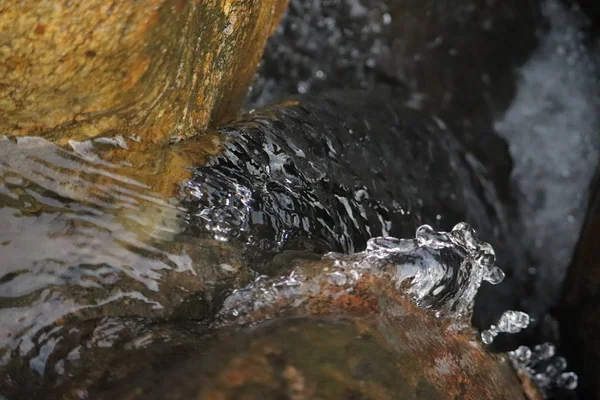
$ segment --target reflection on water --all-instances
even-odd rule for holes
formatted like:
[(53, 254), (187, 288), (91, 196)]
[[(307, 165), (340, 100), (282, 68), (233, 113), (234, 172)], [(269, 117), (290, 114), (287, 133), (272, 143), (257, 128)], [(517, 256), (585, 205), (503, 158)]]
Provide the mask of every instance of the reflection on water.
[[(163, 246), (164, 238), (171, 238), (177, 231), (182, 213), (175, 200), (154, 192), (144, 185), (119, 173), (119, 167), (94, 157), (89, 150), (82, 156), (73, 151), (66, 151), (40, 138), (27, 137), (15, 139), (0, 138), (0, 218), (2, 225), (0, 232), (0, 347), (4, 364), (10, 359), (10, 350), (24, 356), (39, 345), (39, 354), (30, 362), (36, 371), (43, 372), (43, 362), (59, 339), (53, 338), (56, 331), (42, 333), (42, 330), (69, 314), (82, 312), (87, 309), (111, 303), (137, 304), (149, 314), (162, 309), (164, 299), (157, 296), (165, 271), (193, 273), (191, 259), (185, 251)], [(127, 306), (121, 312), (127, 314)]]

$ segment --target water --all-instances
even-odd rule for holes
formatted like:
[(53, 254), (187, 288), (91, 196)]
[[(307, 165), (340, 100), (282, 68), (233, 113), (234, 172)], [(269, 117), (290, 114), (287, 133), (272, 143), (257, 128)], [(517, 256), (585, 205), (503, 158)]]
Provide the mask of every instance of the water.
[[(0, 289), (0, 357), (7, 394), (19, 392), (18, 382), (27, 381), (34, 388), (65, 381), (71, 374), (95, 374), (127, 343), (148, 343), (186, 335), (169, 328), (148, 342), (157, 321), (195, 321), (199, 328), (208, 326), (233, 288), (242, 287), (259, 275), (281, 276), (290, 255), (319, 259), (325, 252), (361, 253), (372, 236), (412, 236), (419, 225), (452, 226), (463, 219), (479, 229), (482, 236), (501, 243), (505, 261), (515, 258), (495, 213), (474, 183), (476, 177), (461, 157), (460, 147), (439, 120), (390, 103), (384, 95), (357, 95), (305, 100), (301, 106), (250, 114), (243, 122), (221, 129), (223, 152), (207, 156), (202, 139), (173, 147), (168, 159), (186, 155), (206, 162), (184, 171), (188, 179), (178, 180), (154, 167), (144, 171), (132, 166), (136, 155), (134, 138), (71, 143), (71, 149), (62, 149), (40, 138), (2, 138), (0, 142), (0, 214), (3, 220)], [(502, 274), (492, 267), (494, 253), (467, 230), (448, 239), (465, 245), (438, 249), (437, 236), (423, 227), (416, 240), (423, 263), (430, 263), (436, 274), (447, 273), (450, 281), (436, 287), (439, 293), (421, 298), (421, 304), (436, 307), (439, 299), (448, 299), (447, 311), (469, 315), (453, 291), (472, 279), (500, 281)], [(353, 277), (332, 271), (323, 277), (337, 285), (351, 285)], [(456, 274), (464, 257), (472, 261), (472, 274)], [(92, 356), (98, 363), (88, 368), (78, 360)], [(288, 275), (280, 291), (295, 290)], [(120, 161), (110, 156), (121, 150), (128, 156)], [(448, 256), (455, 262), (446, 266), (438, 258)], [(149, 154), (151, 161), (166, 156), (162, 153)], [(465, 295), (472, 299), (475, 289)], [(260, 301), (248, 299), (256, 307)]]
[(521, 305), (531, 312), (538, 313), (554, 302), (579, 235), (585, 215), (590, 183), (599, 160), (600, 148), (600, 86), (598, 65), (590, 48), (585, 42), (584, 25), (558, 1), (543, 1), (543, 12), (550, 25), (549, 31), (544, 34), (539, 47), (519, 72), (518, 89), (513, 103), (496, 124), (497, 131), (508, 140), (514, 164), (512, 182), (517, 191), (522, 229), (516, 233), (529, 248), (534, 263), (528, 271), (535, 275), (533, 279), (534, 292), (523, 301)]
[[(0, 139), (0, 219), (2, 223), (0, 234), (0, 359), (2, 365), (28, 358), (32, 370), (41, 375), (45, 375), (47, 361), (54, 359), (53, 349), (62, 347), (68, 339), (83, 329), (77, 323), (68, 333), (64, 327), (74, 320), (82, 323), (107, 314), (115, 316), (165, 316), (192, 291), (202, 290), (203, 272), (192, 259), (193, 247), (174, 238), (184, 220), (185, 212), (174, 198), (158, 192), (127, 174), (125, 168), (100, 157), (104, 142), (72, 143), (72, 150), (62, 149), (40, 138), (4, 138)], [(107, 146), (112, 149), (120, 145), (113, 143)]]
[(496, 225), (490, 221), (501, 221), (502, 207), (498, 200), (483, 193), (473, 182), (481, 180), (461, 158), (462, 150), (441, 122), (411, 109), (393, 104), (385, 93), (363, 94), (350, 95), (343, 93), (304, 99), (300, 107), (288, 107), (251, 114), (241, 123), (222, 129), (224, 149), (221, 155), (209, 159), (205, 166), (195, 168), (193, 178), (188, 181), (182, 204), (189, 212), (185, 234), (219, 240), (241, 248), (248, 266), (264, 274), (271, 259), (283, 251), (308, 251), (318, 255), (331, 251), (350, 253), (363, 250), (368, 239), (374, 236), (408, 236), (421, 224), (440, 224), (449, 228), (463, 219), (480, 229), (486, 238), (497, 240), (505, 260), (515, 260), (519, 253), (508, 246), (509, 237), (500, 222)]
[[(531, 250), (538, 264), (538, 276), (525, 278), (536, 284), (526, 310), (545, 308), (554, 294), (581, 223), (581, 207), (598, 144), (592, 137), (597, 130), (595, 86), (587, 52), (579, 41), (576, 25), (555, 2), (547, 2), (545, 11), (554, 23), (538, 54), (523, 68), (515, 103), (496, 126), (511, 142), (516, 168), (514, 180), (520, 191), (523, 243), (512, 227), (503, 192), (490, 177), (491, 168), (498, 165), (495, 155), (464, 144), (486, 142), (489, 136), (460, 137), (478, 123), (455, 110), (474, 110), (473, 114), (489, 114), (472, 105), (500, 98), (480, 86), (501, 87), (506, 82), (485, 63), (472, 70), (457, 60), (473, 60), (469, 48), (497, 52), (495, 46), (473, 46), (463, 38), (484, 38), (469, 31), (429, 36), (427, 32), (413, 45), (398, 39), (392, 28), (403, 13), (379, 2), (346, 1), (293, 1), (288, 16), (266, 53), (257, 82), (249, 96), (249, 108), (263, 104), (290, 93), (320, 93), (335, 87), (381, 89), (370, 96), (353, 91), (300, 100), (300, 105), (282, 110), (262, 110), (218, 132), (224, 146), (219, 156), (202, 149), (207, 143), (191, 144), (192, 162), (185, 162), (179, 175), (167, 176), (162, 187), (153, 162), (143, 163), (149, 171), (135, 171), (127, 157), (116, 163), (106, 153), (134, 148), (135, 137), (72, 142), (66, 151), (40, 138), (0, 138), (0, 272), (0, 363), (19, 372), (33, 386), (78, 372), (81, 354), (93, 354), (99, 365), (111, 350), (142, 347), (191, 333), (154, 327), (159, 323), (191, 321), (200, 326), (215, 322), (252, 322), (252, 310), (268, 308), (277, 298), (296, 308), (303, 297), (320, 291), (325, 284), (347, 291), (365, 274), (388, 278), (420, 306), (456, 320), (457, 328), (468, 323), (481, 282), (499, 283), (505, 275), (495, 264), (495, 252), (486, 242), (493, 242), (509, 283), (480, 289), (480, 326), (487, 326), (524, 293), (523, 279), (528, 267), (523, 250)], [(545, 387), (572, 387), (577, 381), (559, 362), (549, 370), (530, 369)], [(301, 269), (284, 273), (290, 254), (318, 260), (329, 251), (337, 252), (320, 261), (333, 264), (315, 276)], [(453, 13), (438, 9), (441, 20), (462, 23), (478, 12), (466, 2)], [(525, 325), (523, 315), (510, 310), (493, 329), (509, 333)], [(412, 108), (444, 111), (455, 132), (438, 118), (419, 113)], [(474, 20), (483, 29), (497, 24), (485, 12)], [(438, 232), (428, 226), (446, 230), (463, 220), (479, 231), (480, 240), (468, 225), (457, 225), (451, 232)], [(448, 77), (434, 68), (455, 72)], [(480, 57), (494, 64), (497, 57)], [(465, 79), (461, 72), (481, 79)], [(380, 88), (393, 82), (393, 90)]]
[[(588, 186), (598, 160), (599, 148), (598, 52), (585, 42), (585, 24), (556, 0), (537, 2), (487, 2), (483, 4), (465, 0), (449, 6), (438, 2), (405, 2), (332, 0), (292, 1), (281, 26), (269, 42), (255, 83), (246, 103), (252, 108), (299, 93), (318, 94), (338, 87), (376, 89), (383, 85), (393, 85), (396, 100), (433, 113), (443, 118), (468, 153), (470, 161), (484, 166), (481, 176), (491, 181), (485, 185), (507, 208), (503, 222), (512, 230), (513, 246), (524, 245), (532, 262), (522, 263), (507, 273), (515, 286), (526, 287), (516, 296), (519, 307), (540, 318), (554, 302), (580, 230), (588, 194)], [(495, 132), (509, 142), (510, 157), (505, 148), (506, 144)]]
[(527, 328), (530, 322), (530, 318), (528, 314), (520, 311), (508, 310), (503, 313), (498, 322), (497, 325), (493, 325), (488, 329), (481, 333), (481, 338), (484, 343), (488, 345), (492, 344), (496, 336), (500, 333), (517, 333)]
[[(426, 224), (418, 228), (414, 239), (399, 239), (392, 237), (377, 237), (369, 240), (365, 251), (350, 255), (331, 253), (324, 256), (324, 260), (334, 260), (333, 264), (316, 273), (302, 267), (295, 268), (289, 275), (275, 278), (261, 276), (244, 288), (237, 290), (225, 300), (219, 315), (219, 322), (254, 323), (253, 316), (257, 314), (264, 318), (270, 308), (284, 309), (288, 307), (298, 307), (314, 296), (330, 295), (336, 297), (352, 291), (361, 278), (368, 275), (393, 283), (399, 292), (407, 295), (419, 306), (432, 311), (437, 317), (451, 319), (456, 330), (470, 325), (475, 296), (482, 282), (497, 284), (501, 282), (503, 274), (495, 264), (495, 253), (489, 244), (479, 240), (470, 226), (465, 223), (459, 223), (449, 232), (438, 232)], [(511, 332), (515, 330), (500, 320), (502, 331)], [(334, 292), (326, 288), (332, 285), (344, 289)]]
[(550, 343), (538, 344), (532, 349), (526, 346), (521, 346), (513, 351), (509, 352), (509, 356), (515, 368), (528, 376), (537, 386), (545, 397), (549, 397), (554, 392), (561, 390), (573, 390), (577, 388), (578, 382), (578, 378), (576, 374), (572, 372), (566, 371), (567, 363), (565, 359), (557, 355), (555, 346)]
[(248, 107), (253, 108), (263, 106), (291, 94), (318, 93), (326, 89), (338, 88), (355, 89), (373, 88), (377, 73), (375, 68), (379, 58), (389, 50), (389, 41), (385, 36), (391, 22), (386, 3), (382, 1), (371, 1), (367, 4), (357, 0), (310, 0), (306, 1), (291, 1), (281, 24), (274, 35), (267, 44), (259, 70), (247, 98)]

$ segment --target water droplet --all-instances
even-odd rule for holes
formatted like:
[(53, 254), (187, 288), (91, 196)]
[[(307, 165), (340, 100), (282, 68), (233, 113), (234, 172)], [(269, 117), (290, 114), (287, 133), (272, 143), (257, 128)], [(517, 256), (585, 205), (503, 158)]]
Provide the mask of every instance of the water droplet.
[(550, 343), (543, 343), (535, 346), (533, 350), (526, 346), (521, 346), (508, 354), (515, 368), (531, 377), (533, 381), (541, 391), (545, 398), (549, 398), (552, 391), (557, 388), (560, 389), (572, 390), (577, 387), (578, 379), (577, 375), (572, 372), (563, 372), (567, 367), (567, 363), (564, 358), (556, 355), (556, 349), (554, 345)]
[(495, 335), (491, 332), (488, 330), (486, 330), (481, 333), (481, 339), (484, 344), (488, 345), (492, 344), (495, 337)]
[(505, 278), (505, 274), (499, 267), (495, 266), (494, 265), (487, 273), (488, 274), (484, 275), (484, 278), (482, 279), (494, 285), (501, 283), (504, 279)]
[(578, 377), (575, 373), (571, 372), (565, 372), (560, 375), (557, 379), (557, 386), (561, 388), (564, 388), (569, 390), (573, 390), (577, 388), (578, 384)]
[(545, 343), (543, 344), (539, 344), (534, 347), (534, 351), (538, 358), (542, 360), (546, 360), (551, 358), (552, 357), (556, 354), (556, 348), (553, 344), (549, 343)]
[(532, 353), (530, 348), (526, 346), (520, 346), (513, 352), (512, 352), (517, 360), (521, 363), (525, 363), (529, 361), (532, 357)]
[(529, 324), (530, 320), (529, 315), (523, 312), (510, 310), (503, 313), (498, 323), (498, 328), (501, 332), (512, 333), (517, 333), (526, 328)]
[(307, 93), (310, 87), (309, 83), (303, 81), (299, 81), (297, 85), (297, 89), (298, 93), (303, 94)]
[(478, 241), (474, 229), (464, 222), (461, 222), (453, 227), (451, 234), (464, 246), (469, 250), (474, 250), (476, 247)]
[(489, 329), (482, 332), (480, 337), (485, 344), (491, 344), (496, 336), (501, 332), (508, 333), (517, 333), (526, 328), (529, 324), (529, 315), (523, 312), (508, 310), (502, 314), (497, 325), (492, 325)]

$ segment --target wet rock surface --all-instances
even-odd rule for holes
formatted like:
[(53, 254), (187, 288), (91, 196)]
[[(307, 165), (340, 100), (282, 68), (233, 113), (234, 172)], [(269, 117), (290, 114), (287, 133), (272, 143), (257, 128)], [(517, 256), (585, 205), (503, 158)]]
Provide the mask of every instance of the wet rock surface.
[(575, 370), (581, 377), (579, 392), (582, 398), (600, 398), (600, 319), (599, 304), (600, 274), (598, 268), (598, 240), (600, 233), (600, 188), (597, 174), (595, 188), (591, 199), (586, 224), (577, 246), (572, 264), (569, 268), (563, 289), (563, 296), (556, 313), (561, 324), (561, 344)]
[[(480, 249), (489, 247), (472, 236), (468, 226), (461, 224), (448, 234), (434, 232), (426, 228), (419, 230), (415, 239), (380, 238), (371, 242), (367, 251), (351, 256), (331, 255), (318, 261), (296, 259), (288, 264), (289, 275), (258, 279), (226, 299), (214, 322), (205, 325), (191, 320), (158, 322), (107, 318), (82, 327), (87, 331), (74, 349), (59, 345), (54, 354), (66, 354), (48, 375), (46, 386), (21, 388), (14, 398), (31, 398), (43, 393), (44, 398), (225, 398), (348, 398), (391, 399), (399, 397), (421, 399), (488, 398), (513, 399), (525, 398), (520, 384), (506, 359), (485, 350), (468, 324), (470, 298), (457, 289), (475, 290), (494, 259), (481, 257)], [(429, 287), (416, 270), (429, 275), (438, 268), (448, 268), (448, 274), (459, 282), (432, 279)], [(425, 309), (413, 303), (419, 298), (433, 302)], [(467, 307), (460, 312), (455, 301)]]

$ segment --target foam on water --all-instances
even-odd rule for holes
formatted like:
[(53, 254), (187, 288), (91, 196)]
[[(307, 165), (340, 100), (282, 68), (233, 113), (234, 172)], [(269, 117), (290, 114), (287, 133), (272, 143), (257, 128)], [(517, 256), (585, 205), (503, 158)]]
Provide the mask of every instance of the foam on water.
[[(473, 229), (467, 223), (459, 223), (449, 232), (437, 232), (427, 225), (419, 226), (414, 239), (399, 239), (391, 237), (378, 237), (370, 239), (365, 251), (351, 255), (329, 253), (323, 258), (333, 260), (333, 267), (324, 267), (320, 274), (312, 274), (302, 267), (298, 267), (288, 276), (273, 278), (261, 276), (245, 288), (236, 291), (226, 299), (220, 314), (221, 319), (247, 323), (253, 321), (253, 313), (267, 310), (272, 307), (296, 307), (314, 295), (327, 295), (338, 296), (352, 291), (353, 285), (365, 274), (391, 281), (398, 289), (412, 298), (418, 306), (435, 311), (436, 315), (454, 319), (456, 328), (468, 325), (472, 313), (475, 294), (483, 280), (497, 285), (503, 278), (503, 272), (495, 265), (495, 255), (491, 246), (477, 238)], [(332, 285), (344, 289), (333, 293), (327, 288)]]

